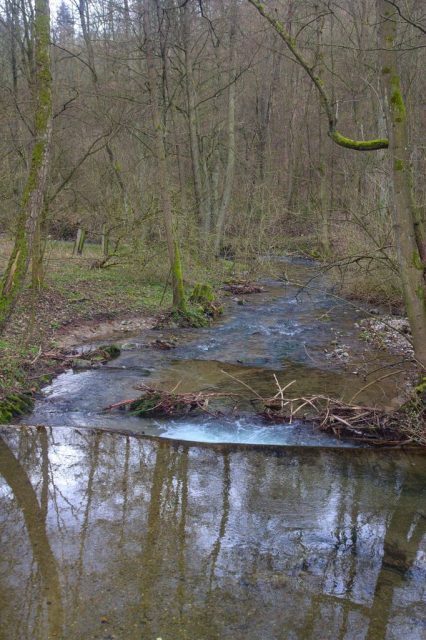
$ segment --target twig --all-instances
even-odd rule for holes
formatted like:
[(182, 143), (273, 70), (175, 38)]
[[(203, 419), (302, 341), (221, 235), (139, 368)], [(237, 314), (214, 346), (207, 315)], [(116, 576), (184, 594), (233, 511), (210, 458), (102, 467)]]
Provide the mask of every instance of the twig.
[(404, 373), (404, 370), (398, 370), (397, 372), (393, 371), (382, 376), (370, 382), (364, 386), (353, 395), (348, 404), (352, 404), (355, 399), (356, 398), (365, 390), (371, 386), (389, 377), (402, 373)]
[(263, 401), (265, 399), (257, 393), (254, 389), (244, 382), (240, 380), (231, 374), (223, 370), (221, 370), (221, 372), (245, 387), (251, 391), (258, 399)]

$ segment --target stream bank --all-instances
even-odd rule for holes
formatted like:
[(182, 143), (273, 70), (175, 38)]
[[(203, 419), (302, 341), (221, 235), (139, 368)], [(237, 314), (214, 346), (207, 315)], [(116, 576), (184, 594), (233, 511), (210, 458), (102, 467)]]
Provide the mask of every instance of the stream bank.
[[(56, 378), (37, 401), (34, 412), (26, 421), (33, 424), (108, 427), (162, 437), (219, 442), (261, 442), (265, 440), (275, 444), (320, 442), (326, 437), (313, 434), (312, 427), (297, 421), (279, 426), (265, 425), (252, 414), (251, 401), (254, 393), (266, 399), (275, 393), (275, 377), (282, 388), (291, 382), (293, 396), (325, 395), (347, 403), (355, 396), (359, 403), (382, 410), (392, 411), (404, 402), (409, 392), (408, 380), (415, 370), (410, 362), (401, 363), (401, 358), (375, 348), (360, 338), (357, 324), (363, 317), (363, 311), (329, 297), (325, 280), (320, 290), (308, 285), (302, 290), (290, 284), (292, 280), (309, 282), (316, 267), (311, 261), (291, 259), (285, 262), (285, 273), (293, 275), (289, 280), (263, 280), (261, 290), (241, 298), (231, 294), (224, 300), (225, 314), (208, 328), (166, 327), (160, 330), (147, 329), (120, 340), (113, 339), (123, 350), (118, 358), (94, 370), (70, 370)], [(144, 382), (166, 392), (178, 386), (181, 393), (213, 392), (238, 394), (246, 404), (246, 413), (235, 418), (219, 420), (207, 415), (202, 419), (162, 420), (105, 412), (105, 407), (135, 397), (134, 386)], [(95, 341), (86, 345), (88, 349), (99, 345)], [(332, 439), (337, 447), (341, 445), (339, 438)]]

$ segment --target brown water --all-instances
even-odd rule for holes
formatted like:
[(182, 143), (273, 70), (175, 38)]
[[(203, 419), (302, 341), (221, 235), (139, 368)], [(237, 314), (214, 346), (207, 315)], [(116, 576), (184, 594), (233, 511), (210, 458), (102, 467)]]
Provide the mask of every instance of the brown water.
[(72, 428), (9, 428), (0, 431), (0, 603), (2, 640), (44, 640), (57, 637), (66, 640), (260, 640), (315, 639), (346, 640), (421, 640), (426, 638), (426, 458), (420, 455), (366, 450), (216, 446), (182, 444)]

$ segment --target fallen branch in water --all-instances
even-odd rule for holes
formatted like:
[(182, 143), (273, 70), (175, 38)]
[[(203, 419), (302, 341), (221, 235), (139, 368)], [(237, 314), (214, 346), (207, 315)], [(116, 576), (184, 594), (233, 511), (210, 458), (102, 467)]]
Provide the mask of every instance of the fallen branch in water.
[(207, 392), (185, 393), (178, 393), (174, 390), (178, 387), (178, 385), (171, 391), (166, 391), (145, 385), (139, 385), (134, 388), (143, 392), (136, 398), (115, 403), (105, 408), (105, 410), (112, 410), (116, 409), (127, 410), (133, 415), (142, 416), (170, 416), (179, 417), (195, 411), (202, 411), (210, 415), (217, 416), (221, 415), (220, 412), (212, 412), (209, 407), (211, 401), (219, 399), (235, 397), (238, 394), (227, 393)]
[(222, 286), (222, 290), (229, 292), (235, 295), (245, 295), (262, 292), (264, 289), (259, 285), (257, 285), (248, 281), (238, 280), (234, 280), (229, 282)]
[(405, 446), (411, 444), (426, 446), (426, 407), (421, 399), (417, 398), (396, 410), (389, 412), (384, 410), (366, 406), (353, 404), (353, 399), (359, 394), (355, 394), (350, 404), (324, 395), (318, 395), (294, 397), (284, 397), (284, 391), (290, 386), (281, 387), (275, 375), (274, 376), (278, 391), (274, 396), (263, 401), (263, 406), (259, 413), (266, 419), (276, 422), (284, 421), (291, 423), (296, 420), (305, 420), (315, 424), (322, 431), (329, 432), (338, 437), (345, 437), (355, 441), (384, 446)]
[[(396, 410), (390, 412), (372, 407), (345, 402), (321, 394), (289, 397), (286, 393), (294, 380), (282, 387), (274, 373), (275, 383), (278, 389), (277, 393), (269, 398), (264, 398), (249, 385), (227, 372), (223, 371), (230, 378), (238, 382), (253, 394), (251, 401), (257, 408), (257, 415), (271, 422), (279, 422), (292, 423), (297, 420), (314, 424), (319, 430), (330, 433), (339, 438), (343, 437), (357, 442), (380, 446), (405, 446), (409, 445), (426, 447), (426, 404), (420, 395)], [(110, 405), (104, 410), (127, 410), (132, 415), (144, 417), (181, 417), (200, 410), (214, 417), (224, 416), (223, 411), (211, 410), (210, 404), (217, 400), (241, 398), (240, 394), (214, 392), (178, 393), (179, 382), (170, 392), (143, 384), (134, 387), (142, 392), (139, 397), (125, 400)], [(231, 409), (235, 416), (236, 405)]]

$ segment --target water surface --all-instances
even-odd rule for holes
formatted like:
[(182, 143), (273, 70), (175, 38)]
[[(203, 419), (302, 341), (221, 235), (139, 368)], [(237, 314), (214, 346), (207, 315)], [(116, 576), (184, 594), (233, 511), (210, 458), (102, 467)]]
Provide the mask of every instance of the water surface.
[(2, 428), (0, 432), (0, 603), (2, 640), (44, 640), (56, 637), (65, 640), (228, 640), (365, 640), (423, 640), (426, 636), (426, 458), (415, 454), (366, 450), (217, 446), (203, 446), (139, 438), (121, 434), (68, 428)]
[[(160, 331), (148, 331), (118, 340), (124, 348), (119, 358), (100, 368), (86, 371), (70, 371), (59, 376), (46, 389), (27, 422), (31, 424), (108, 427), (158, 436), (198, 441), (320, 445), (321, 440), (311, 426), (298, 424), (269, 427), (255, 416), (250, 400), (254, 394), (243, 383), (265, 398), (277, 392), (274, 374), (282, 386), (293, 382), (289, 393), (294, 396), (319, 393), (350, 401), (358, 391), (363, 390), (356, 401), (382, 407), (392, 407), (401, 403), (404, 392), (403, 375), (382, 376), (407, 368), (400, 358), (375, 349), (359, 338), (360, 330), (355, 324), (365, 314), (351, 304), (333, 297), (330, 284), (324, 278), (311, 281), (316, 268), (311, 261), (282, 262), (283, 280), (264, 281), (264, 292), (252, 295), (226, 298), (224, 317), (205, 329), (171, 329)], [(104, 412), (107, 405), (138, 396), (135, 386), (144, 382), (168, 390), (178, 387), (181, 392), (208, 391), (232, 392), (240, 395), (239, 407), (246, 414), (236, 420), (213, 420), (206, 416), (182, 420), (160, 420), (136, 418), (120, 412)], [(176, 348), (161, 351), (153, 346), (157, 339), (176, 342)], [(303, 289), (288, 284), (285, 277), (309, 284)], [(323, 435), (322, 444), (331, 445), (333, 440)], [(342, 443), (334, 438), (335, 447)], [(229, 405), (216, 408), (229, 410)]]

